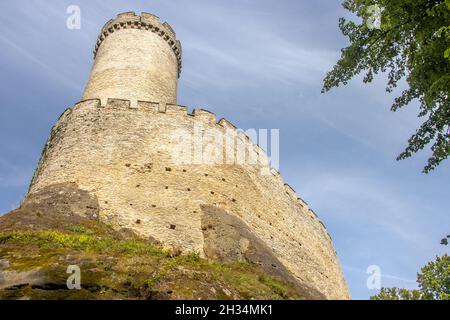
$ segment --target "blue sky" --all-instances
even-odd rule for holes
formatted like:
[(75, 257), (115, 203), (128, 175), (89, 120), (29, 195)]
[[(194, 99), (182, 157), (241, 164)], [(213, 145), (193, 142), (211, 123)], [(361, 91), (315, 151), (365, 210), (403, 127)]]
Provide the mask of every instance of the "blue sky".
[[(178, 103), (192, 108), (202, 107), (215, 112), (218, 118), (225, 117), (241, 128), (280, 128), (280, 170), (284, 178), (310, 205), (324, 222), (333, 238), (352, 296), (357, 299), (365, 299), (376, 292), (366, 288), (366, 270), (369, 265), (378, 265), (381, 269), (383, 286), (415, 287), (416, 270), (436, 256), (449, 251), (438, 243), (450, 230), (449, 162), (445, 163), (429, 175), (420, 173), (429, 154), (427, 150), (405, 161), (397, 162), (395, 158), (419, 124), (417, 103), (394, 114), (389, 109), (395, 94), (385, 94), (383, 75), (371, 85), (363, 85), (360, 78), (327, 94), (320, 93), (323, 77), (338, 58), (340, 49), (348, 43), (338, 29), (338, 18), (347, 14), (338, 1), (323, 0), (307, 1), (226, 0), (88, 1), (43, 1), (18, 0), (0, 2), (0, 72), (2, 76), (0, 91), (0, 213), (5, 213), (17, 206), (25, 193), (52, 125), (63, 111), (79, 100), (93, 61), (92, 51), (100, 29), (105, 22), (121, 11), (151, 12), (172, 24), (183, 46), (183, 70), (179, 83)], [(66, 29), (67, 8), (71, 3), (81, 7), (81, 30)]]

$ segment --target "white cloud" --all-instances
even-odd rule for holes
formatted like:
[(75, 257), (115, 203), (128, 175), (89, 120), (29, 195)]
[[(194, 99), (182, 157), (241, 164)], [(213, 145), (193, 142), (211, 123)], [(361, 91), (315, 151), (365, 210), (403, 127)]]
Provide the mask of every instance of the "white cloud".
[[(395, 275), (387, 274), (382, 272), (381, 275), (382, 279), (387, 279), (394, 280), (400, 283), (400, 286), (404, 285), (404, 283), (411, 284), (417, 284), (416, 280), (397, 276)], [(353, 266), (342, 265), (342, 269), (362, 274), (367, 274), (366, 270), (359, 268), (351, 267)]]
[(371, 176), (365, 172), (357, 172), (333, 173), (314, 173), (314, 177), (308, 181), (303, 183), (303, 196), (309, 201), (319, 204), (328, 210), (324, 210), (324, 219), (330, 218), (337, 218), (343, 221), (351, 221), (353, 227), (357, 228), (363, 225), (371, 225), (375, 228), (380, 228), (398, 240), (405, 241), (419, 250), (427, 248), (430, 244), (430, 237), (424, 230), (427, 224), (431, 227), (433, 223), (428, 220), (424, 212), (427, 212), (427, 204), (422, 201), (408, 194), (408, 190), (400, 190), (391, 184), (390, 181)]

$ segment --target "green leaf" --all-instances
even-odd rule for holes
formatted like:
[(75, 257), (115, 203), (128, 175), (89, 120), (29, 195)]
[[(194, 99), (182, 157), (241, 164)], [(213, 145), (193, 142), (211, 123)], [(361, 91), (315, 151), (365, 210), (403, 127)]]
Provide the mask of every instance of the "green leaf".
[[(388, 78), (386, 89), (389, 93), (394, 90), (400, 81), (405, 80), (409, 87), (400, 96), (394, 99), (391, 110), (395, 111), (408, 105), (415, 99), (420, 103), (418, 115), (423, 121), (419, 128), (411, 137), (404, 151), (398, 156), (398, 160), (405, 159), (428, 146), (431, 153), (423, 172), (428, 173), (433, 170), (450, 155), (450, 11), (450, 0), (398, 0), (394, 1), (382, 0), (344, 0), (344, 8), (359, 17), (358, 23), (348, 19), (340, 18), (339, 27), (343, 35), (349, 38), (350, 45), (341, 51), (341, 56), (331, 71), (325, 76), (322, 92), (326, 92), (340, 85), (346, 85), (351, 79), (360, 74), (365, 74), (363, 81), (369, 84), (378, 73), (386, 73)], [(374, 5), (382, 8), (382, 29), (374, 29), (367, 26), (369, 7)]]

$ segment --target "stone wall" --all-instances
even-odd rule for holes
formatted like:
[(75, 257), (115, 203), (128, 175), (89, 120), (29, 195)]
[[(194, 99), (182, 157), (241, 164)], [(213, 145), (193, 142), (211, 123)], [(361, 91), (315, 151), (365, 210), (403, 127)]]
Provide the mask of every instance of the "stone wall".
[(154, 101), (176, 104), (177, 94), (177, 81), (181, 71), (181, 44), (176, 39), (175, 33), (169, 24), (160, 22), (158, 17), (143, 12), (141, 16), (137, 16), (132, 12), (119, 14), (117, 18), (106, 23), (101, 32), (94, 51), (95, 61), (83, 95), (83, 99), (99, 98), (106, 103), (107, 98), (129, 99), (133, 101), (141, 100)]
[(266, 159), (265, 153), (225, 119), (216, 122), (215, 115), (200, 108), (189, 115), (185, 107), (160, 103), (109, 99), (101, 104), (98, 98), (81, 102), (64, 112), (52, 130), (29, 190), (29, 195), (56, 183), (74, 182), (82, 189), (92, 192), (98, 198), (100, 209), (100, 219), (116, 228), (131, 228), (144, 237), (151, 237), (170, 247), (177, 247), (187, 251), (199, 251), (203, 256), (205, 247), (204, 205), (212, 205), (237, 218), (270, 249), (272, 253), (299, 282), (313, 288), (328, 298), (338, 299), (349, 298), (348, 290), (329, 234), (318, 218), (303, 200), (297, 198), (294, 190), (283, 182), (277, 171), (269, 170), (268, 176), (260, 173), (266, 162), (255, 164), (227, 164), (222, 161), (226, 155), (220, 140), (206, 139), (196, 141), (186, 151), (191, 152), (199, 142), (204, 150), (211, 150), (207, 160), (185, 163), (175, 156), (174, 150), (180, 147), (177, 133), (184, 132), (188, 135), (199, 129), (204, 137), (212, 132), (223, 133), (235, 140), (237, 145), (245, 145), (247, 149), (246, 158), (250, 157), (252, 153), (260, 159)]

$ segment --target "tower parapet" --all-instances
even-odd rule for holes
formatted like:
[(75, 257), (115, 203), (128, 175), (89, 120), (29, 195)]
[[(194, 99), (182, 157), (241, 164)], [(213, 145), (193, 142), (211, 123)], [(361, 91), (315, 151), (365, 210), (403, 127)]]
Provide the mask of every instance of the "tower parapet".
[(134, 106), (137, 101), (152, 101), (171, 104), (176, 104), (177, 98), (177, 81), (180, 75), (182, 59), (181, 43), (176, 38), (175, 32), (167, 22), (161, 23), (158, 17), (148, 13), (143, 13), (139, 16), (132, 12), (126, 12), (107, 22), (102, 29), (97, 41), (94, 51), (95, 61), (83, 95), (83, 100), (90, 99), (100, 99), (104, 104), (108, 98), (129, 99)]

